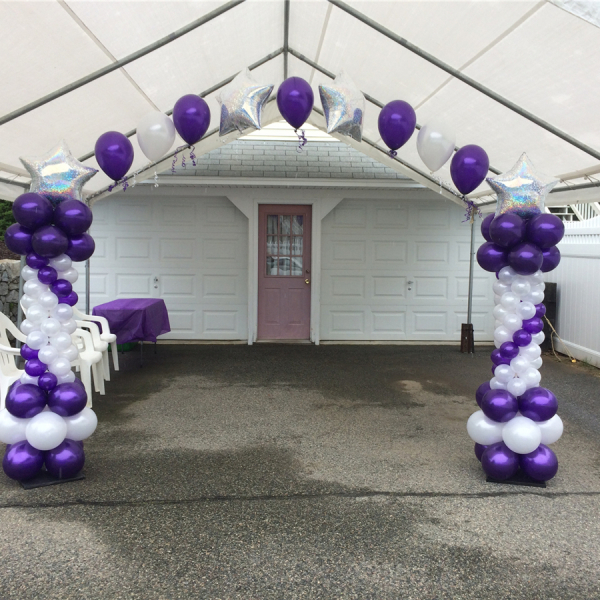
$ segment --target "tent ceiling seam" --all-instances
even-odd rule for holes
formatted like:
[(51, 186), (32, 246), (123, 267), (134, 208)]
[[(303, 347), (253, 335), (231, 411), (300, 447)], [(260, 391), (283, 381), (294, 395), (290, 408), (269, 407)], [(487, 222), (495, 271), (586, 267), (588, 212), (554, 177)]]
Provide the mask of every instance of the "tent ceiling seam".
[[(315, 63), (318, 63), (322, 50), (327, 29), (329, 24), (330, 16), (332, 12), (332, 6), (330, 3), (328, 6), (321, 33), (317, 48), (317, 51), (315, 57)], [(315, 71), (314, 66), (309, 79), (309, 83), (312, 85), (314, 79)]]

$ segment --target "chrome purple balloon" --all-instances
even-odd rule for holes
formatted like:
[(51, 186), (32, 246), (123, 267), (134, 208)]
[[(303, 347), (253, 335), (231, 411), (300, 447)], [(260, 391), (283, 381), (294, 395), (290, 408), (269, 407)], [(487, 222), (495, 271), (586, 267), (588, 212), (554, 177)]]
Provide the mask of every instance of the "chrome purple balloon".
[(56, 375), (50, 372), (46, 372), (39, 377), (38, 382), (38, 387), (47, 392), (55, 388), (58, 382)]
[(543, 250), (542, 254), (543, 258), (542, 264), (540, 268), (542, 272), (548, 272), (554, 270), (559, 264), (561, 259), (561, 255), (559, 250), (555, 245), (553, 247)]
[(47, 266), (43, 266), (45, 267), (40, 268), (37, 275), (40, 282), (49, 285), (54, 283), (57, 279), (57, 271), (53, 267)]
[(485, 415), (494, 421), (504, 423), (515, 417), (518, 410), (518, 404), (517, 400), (511, 393), (506, 390), (500, 389), (490, 389), (484, 396), (481, 402), (481, 408)]
[(488, 446), (482, 455), (481, 462), (485, 473), (490, 477), (499, 480), (505, 480), (515, 475), (519, 467), (519, 459), (517, 454), (512, 451), (502, 442)]
[(72, 237), (69, 241), (68, 246), (65, 253), (75, 262), (81, 262), (86, 260), (91, 257), (95, 249), (95, 243), (92, 237), (88, 233), (84, 233), (81, 235)]
[(7, 393), (5, 404), (6, 408), (13, 416), (21, 418), (30, 418), (40, 413), (46, 405), (46, 393), (37, 386), (32, 384), (23, 384), (18, 381), (10, 386)]
[(54, 282), (50, 285), (50, 289), (54, 294), (60, 298), (68, 296), (72, 291), (72, 284), (68, 281), (63, 279), (59, 279)]
[(51, 390), (48, 395), (48, 406), (50, 410), (61, 416), (65, 417), (72, 416), (80, 412), (85, 408), (87, 401), (87, 396), (84, 385), (77, 378), (73, 383), (63, 383), (58, 385)]
[(132, 144), (126, 136), (119, 132), (114, 131), (110, 131), (101, 135), (96, 142), (95, 147), (95, 157), (101, 169), (112, 179), (116, 181), (121, 179), (128, 171), (132, 164), (134, 157), (134, 149)]
[(454, 183), (458, 190), (464, 195), (468, 194), (474, 190), (482, 183), (486, 176), (489, 168), (489, 159), (485, 151), (479, 146), (473, 144), (464, 146), (455, 153), (452, 159), (450, 167), (451, 176)]
[(312, 110), (314, 103), (314, 94), (310, 84), (303, 79), (298, 77), (290, 77), (281, 84), (277, 92), (277, 103), (279, 111), (285, 120), (295, 129), (300, 128), (305, 122)]
[(501, 355), (505, 358), (509, 360), (509, 362), (519, 354), (519, 349), (518, 345), (513, 342), (504, 342), (499, 349)]
[(64, 201), (57, 205), (54, 216), (54, 223), (70, 237), (79, 236), (88, 230), (92, 223), (93, 217), (91, 209), (84, 203), (78, 200), (72, 199)]
[(540, 247), (542, 249), (547, 249), (558, 244), (564, 235), (565, 227), (561, 219), (555, 215), (546, 213), (535, 216), (528, 221), (526, 235), (528, 240)]
[(491, 223), (495, 217), (495, 213), (491, 213), (486, 216), (483, 220), (481, 224), (481, 231), (482, 235), (486, 241), (491, 242), (492, 240), (490, 236), (489, 228)]
[(20, 352), (20, 354), (25, 360), (36, 359), (38, 358), (39, 350), (35, 350), (31, 348), (26, 344), (25, 344), (21, 347)]
[(477, 263), (485, 270), (491, 272), (495, 272), (508, 265), (508, 259), (506, 250), (492, 242), (486, 242), (477, 249)]
[(33, 358), (26, 361), (24, 368), (25, 372), (32, 377), (38, 377), (44, 373), (45, 373), (47, 369), (47, 365), (37, 358)]
[(520, 275), (529, 275), (534, 273), (542, 267), (543, 257), (541, 249), (535, 245), (527, 242), (523, 242), (513, 247), (508, 254), (508, 261), (511, 267)]
[(489, 445), (484, 445), (477, 443), (476, 442), (474, 448), (475, 454), (476, 456), (479, 461), (481, 461), (483, 453), (488, 447), (489, 449)]
[(513, 335), (513, 341), (516, 346), (521, 347), (529, 345), (532, 339), (532, 335), (523, 329), (518, 329)]
[(538, 422), (542, 421), (546, 421), (552, 418), (557, 413), (558, 407), (558, 403), (554, 394), (548, 389), (541, 387), (534, 387), (525, 391), (519, 398), (519, 410), (524, 416)]
[(32, 231), (44, 225), (52, 223), (53, 209), (52, 203), (45, 197), (36, 193), (26, 193), (21, 195), (14, 201), (12, 209), (13, 214), (17, 222), (28, 229)]
[(412, 106), (407, 102), (400, 100), (394, 100), (385, 105), (381, 110), (378, 119), (378, 127), (381, 138), (390, 149), (394, 151), (403, 146), (410, 138), (415, 131), (416, 123), (416, 114)]
[(210, 123), (210, 108), (204, 99), (194, 94), (189, 94), (181, 97), (175, 104), (172, 116), (175, 127), (180, 136), (187, 144), (192, 145), (198, 142), (205, 135)]
[(546, 313), (546, 309), (545, 304), (541, 303), (536, 305), (535, 304), (536, 312), (535, 316), (541, 319)]
[(32, 245), (32, 231), (15, 222), (6, 229), (4, 239), (7, 248), (16, 254), (25, 255), (31, 252), (33, 248)]
[(34, 251), (41, 256), (49, 258), (57, 257), (62, 254), (67, 250), (69, 243), (67, 236), (63, 231), (54, 225), (46, 225), (36, 230), (32, 236), (32, 246)]
[(531, 334), (535, 334), (540, 332), (543, 330), (544, 326), (543, 320), (535, 316), (530, 319), (523, 320), (522, 325), (523, 330)]
[(19, 481), (30, 479), (39, 473), (43, 465), (45, 456), (45, 452), (36, 449), (24, 440), (13, 444), (7, 447), (2, 464), (5, 474), (10, 478)]
[(486, 381), (480, 385), (476, 391), (475, 397), (478, 405), (481, 406), (481, 402), (486, 393), (491, 389), (489, 381)]
[(511, 359), (504, 356), (501, 351), (500, 349), (494, 349), (491, 354), (491, 359), (494, 365), (497, 366), (501, 364), (510, 364)]
[(526, 223), (521, 217), (513, 213), (507, 213), (495, 217), (491, 223), (489, 229), (490, 236), (493, 242), (504, 248), (510, 248), (523, 241), (525, 235)]
[(59, 304), (64, 303), (62, 304), (67, 304), (71, 306), (75, 306), (77, 304), (78, 300), (78, 295), (76, 292), (72, 291), (69, 295), (65, 296), (66, 297), (59, 298)]
[(26, 262), (29, 267), (33, 269), (39, 269), (49, 264), (49, 259), (38, 254), (34, 252), (30, 252), (26, 257)]
[(45, 459), (46, 470), (55, 477), (62, 479), (67, 479), (73, 477), (79, 473), (83, 467), (85, 462), (85, 456), (82, 445), (75, 441), (66, 438), (60, 445), (53, 449), (46, 452)]
[(558, 470), (558, 461), (554, 452), (547, 445), (542, 444), (535, 450), (528, 454), (520, 455), (519, 460), (521, 468), (528, 476), (537, 481), (547, 481), (553, 478), (556, 474)]

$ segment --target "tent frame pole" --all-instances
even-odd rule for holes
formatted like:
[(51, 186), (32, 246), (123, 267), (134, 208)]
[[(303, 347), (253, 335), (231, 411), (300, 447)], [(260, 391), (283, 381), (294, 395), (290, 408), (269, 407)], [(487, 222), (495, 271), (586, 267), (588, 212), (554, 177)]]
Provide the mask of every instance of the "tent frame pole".
[(290, 0), (284, 0), (284, 17), (283, 40), (283, 70), (284, 74), (283, 76), (284, 80), (288, 78), (288, 67), (289, 45), (289, 31), (290, 9)]

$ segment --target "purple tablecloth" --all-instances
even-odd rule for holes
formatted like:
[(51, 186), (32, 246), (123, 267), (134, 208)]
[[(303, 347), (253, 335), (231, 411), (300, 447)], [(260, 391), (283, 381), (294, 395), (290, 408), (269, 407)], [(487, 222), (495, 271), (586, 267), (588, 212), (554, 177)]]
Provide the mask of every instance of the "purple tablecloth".
[(139, 341), (156, 342), (156, 337), (170, 331), (170, 326), (167, 309), (162, 299), (133, 298), (116, 300), (93, 307), (92, 315), (106, 317), (112, 333), (116, 334), (118, 344)]

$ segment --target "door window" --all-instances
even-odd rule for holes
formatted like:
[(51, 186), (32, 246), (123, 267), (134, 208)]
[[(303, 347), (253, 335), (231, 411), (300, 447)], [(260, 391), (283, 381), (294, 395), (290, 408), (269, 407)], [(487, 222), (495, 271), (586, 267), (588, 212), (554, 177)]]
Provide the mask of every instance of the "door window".
[(304, 241), (303, 215), (267, 215), (266, 258), (266, 274), (272, 276), (303, 276), (303, 255)]

